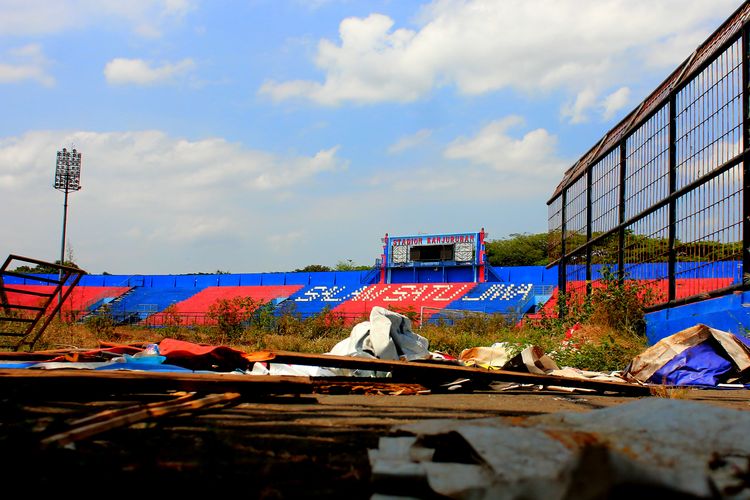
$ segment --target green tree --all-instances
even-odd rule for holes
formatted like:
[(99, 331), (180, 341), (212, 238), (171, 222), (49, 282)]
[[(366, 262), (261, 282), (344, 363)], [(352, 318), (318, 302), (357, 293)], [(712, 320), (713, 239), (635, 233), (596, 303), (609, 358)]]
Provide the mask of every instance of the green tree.
[(336, 271), (347, 271), (362, 270), (366, 270), (371, 269), (371, 266), (367, 266), (354, 264), (350, 258), (346, 260), (339, 260), (336, 265), (335, 268)]
[(330, 267), (322, 265), (316, 264), (308, 265), (304, 267), (299, 269), (295, 269), (294, 272), (329, 272), (333, 270)]
[(498, 240), (486, 241), (485, 246), (489, 263), (494, 266), (512, 266), (545, 265), (549, 262), (548, 253), (548, 233), (528, 234), (530, 233), (513, 233), (507, 238)]
[[(19, 266), (12, 271), (26, 274), (58, 274), (58, 269), (50, 265), (39, 264), (35, 266), (22, 265), (24, 266)], [(65, 261), (62, 265), (75, 268), (80, 268), (75, 262), (71, 261)], [(56, 260), (53, 264), (60, 265), (60, 260)]]

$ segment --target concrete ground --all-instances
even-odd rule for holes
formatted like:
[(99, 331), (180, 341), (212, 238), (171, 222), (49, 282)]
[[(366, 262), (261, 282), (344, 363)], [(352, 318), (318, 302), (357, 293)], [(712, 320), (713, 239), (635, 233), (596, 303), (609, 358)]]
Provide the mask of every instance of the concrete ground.
[[(67, 394), (63, 397), (47, 396), (0, 398), (0, 443), (4, 463), (0, 470), (5, 484), (16, 484), (37, 493), (71, 491), (126, 494), (130, 493), (191, 494), (206, 490), (216, 494), (241, 492), (243, 497), (258, 498), (370, 498), (372, 494), (367, 450), (377, 447), (379, 437), (392, 435), (393, 425), (439, 418), (468, 419), (491, 417), (522, 417), (562, 411), (585, 412), (630, 403), (638, 398), (586, 393), (570, 393), (519, 388), (503, 390), (496, 389), (463, 394), (391, 395), (316, 394), (245, 398), (223, 406), (153, 418), (81, 439), (67, 446), (42, 445), (43, 438), (65, 431), (73, 420), (99, 412), (162, 400), (165, 394)], [(744, 390), (677, 390), (670, 396), (739, 410), (750, 411), (750, 393)]]

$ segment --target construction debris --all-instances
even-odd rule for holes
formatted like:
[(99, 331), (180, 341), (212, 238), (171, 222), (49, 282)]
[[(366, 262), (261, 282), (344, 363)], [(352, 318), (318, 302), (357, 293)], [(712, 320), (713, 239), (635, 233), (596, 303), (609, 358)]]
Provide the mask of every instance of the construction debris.
[(686, 401), (651, 398), (616, 407), (585, 413), (558, 413), (523, 419), (436, 420), (398, 426), (392, 430), (400, 437), (382, 437), (377, 448), (369, 452), (376, 494), (427, 497), (515, 499), (528, 498), (608, 498), (636, 491), (670, 497), (725, 498), (749, 498), (750, 491), (750, 413)]
[[(328, 354), (336, 356), (342, 356), (366, 359), (397, 360), (410, 361), (432, 359), (432, 355), (429, 350), (429, 340), (413, 332), (411, 320), (407, 317), (381, 307), (372, 307), (368, 321), (360, 322), (353, 327), (349, 336), (336, 344)], [(337, 366), (285, 365), (276, 363), (256, 364), (251, 373), (258, 375), (302, 375), (318, 377), (333, 376), (366, 377), (386, 377), (389, 373), (369, 370), (362, 368), (348, 368)]]
[[(442, 356), (433, 357), (428, 348), (428, 340), (412, 331), (409, 319), (402, 315), (376, 306), (371, 312), (370, 320), (356, 325), (348, 338), (341, 341), (326, 355), (273, 351), (247, 353), (224, 346), (208, 346), (172, 339), (164, 339), (158, 344), (134, 345), (109, 345), (99, 349), (80, 352), (51, 352), (46, 358), (16, 356), (0, 364), (0, 369), (26, 368), (30, 371), (73, 369), (80, 371), (163, 372), (174, 378), (175, 384), (182, 390), (181, 376), (227, 372), (239, 375), (264, 375), (284, 379), (291, 376), (309, 380), (325, 377), (356, 377), (398, 384), (417, 384), (425, 390), (440, 392), (488, 389), (492, 383), (502, 382), (551, 388), (573, 388), (630, 395), (648, 395), (648, 388), (638, 383), (629, 383), (620, 378), (568, 370), (558, 374), (557, 366), (540, 348), (531, 346), (515, 356), (501, 352), (502, 346), (497, 344), (489, 348), (477, 348), (463, 354), (464, 361), (447, 359)], [(226, 392), (242, 392), (239, 385), (235, 391), (227, 387)], [(423, 389), (401, 393), (419, 394)], [(496, 356), (504, 359), (502, 364), (495, 362)]]
[(649, 388), (643, 385), (623, 382), (602, 381), (585, 378), (572, 378), (550, 375), (543, 375), (502, 370), (488, 370), (430, 361), (419, 362), (393, 361), (342, 356), (324, 355), (277, 351), (262, 351), (254, 354), (257, 360), (264, 354), (265, 361), (284, 364), (355, 369), (390, 373), (390, 377), (393, 381), (418, 383), (430, 386), (441, 385), (459, 378), (470, 379), (475, 386), (487, 387), (494, 382), (511, 382), (534, 385), (576, 387), (636, 396), (649, 395)]

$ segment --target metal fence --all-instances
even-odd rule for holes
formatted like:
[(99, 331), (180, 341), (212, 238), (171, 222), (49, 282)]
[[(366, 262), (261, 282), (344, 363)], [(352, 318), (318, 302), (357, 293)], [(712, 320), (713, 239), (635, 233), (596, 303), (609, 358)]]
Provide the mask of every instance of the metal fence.
[(750, 5), (746, 2), (685, 61), (656, 90), (568, 170), (548, 203), (549, 251), (551, 266), (558, 265), (560, 291), (568, 295), (589, 293), (600, 279), (603, 265), (625, 278), (637, 280), (652, 289), (651, 310), (694, 301), (747, 288), (743, 276), (750, 263), (746, 250), (750, 245), (750, 197), (744, 196), (750, 180), (746, 158), (750, 126), (748, 119), (748, 70)]

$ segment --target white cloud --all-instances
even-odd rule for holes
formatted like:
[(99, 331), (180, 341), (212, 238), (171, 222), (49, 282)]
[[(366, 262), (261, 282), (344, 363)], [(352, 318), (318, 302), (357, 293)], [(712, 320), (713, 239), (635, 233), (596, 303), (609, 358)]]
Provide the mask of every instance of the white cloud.
[[(483, 220), (481, 212), (477, 207), (492, 205), (502, 207), (502, 213), (517, 215), (513, 210), (517, 207), (536, 204), (540, 207), (539, 198), (547, 195), (559, 181), (559, 177), (569, 165), (569, 161), (558, 156), (557, 138), (544, 129), (523, 131), (524, 119), (518, 116), (507, 116), (486, 124), (471, 137), (457, 137), (443, 148), (443, 160), (432, 161), (428, 166), (395, 167), (390, 171), (382, 171), (368, 181), (368, 188), (387, 199), (398, 199), (397, 207), (403, 205), (403, 212), (417, 220), (434, 218), (434, 200), (449, 200), (467, 220)], [(516, 218), (503, 216), (512, 225)], [(446, 211), (453, 215), (453, 209)]]
[[(20, 214), (3, 229), (25, 235), (23, 239), (0, 240), (0, 251), (42, 257), (59, 229), (61, 198), (52, 190), (55, 150), (72, 145), (82, 152), (81, 190), (70, 197), (70, 238), (81, 258), (111, 272), (127, 263), (131, 268), (155, 266), (154, 272), (189, 268), (193, 252), (206, 251), (205, 262), (220, 247), (225, 256), (255, 245), (254, 241), (286, 224), (277, 221), (289, 210), (298, 211), (291, 220), (304, 220), (307, 209), (296, 202), (296, 198), (318, 183), (320, 176), (338, 172), (346, 167), (346, 162), (337, 157), (337, 146), (306, 156), (287, 157), (264, 151), (252, 150), (220, 138), (190, 140), (173, 137), (159, 131), (115, 132), (89, 132), (38, 131), (0, 139), (0, 197), (7, 212)], [(276, 194), (290, 193), (291, 200), (278, 202)], [(208, 267), (225, 268), (220, 261)]]
[[(471, 156), (469, 149), (488, 133), (486, 129), (451, 144), (453, 157), (420, 166), (394, 165), (392, 170), (378, 172), (381, 182), (370, 186), (353, 171), (348, 172), (336, 146), (309, 155), (289, 157), (252, 149), (218, 138), (191, 140), (171, 136), (159, 131), (113, 132), (38, 131), (0, 139), (0, 194), (5, 212), (16, 214), (4, 222), (3, 231), (24, 237), (0, 239), (0, 255), (12, 253), (49, 260), (58, 258), (62, 195), (52, 188), (55, 150), (72, 145), (83, 152), (82, 190), (71, 195), (68, 222), (68, 239), (75, 250), (76, 261), (91, 273), (183, 273), (220, 269), (236, 272), (284, 271), (315, 263), (334, 265), (342, 256), (335, 253), (340, 238), (346, 238), (344, 257), (368, 265), (381, 251), (379, 238), (386, 232), (405, 234), (419, 230), (437, 232), (475, 230), (482, 225), (500, 234), (533, 229), (524, 218), (497, 216), (522, 211), (532, 215), (538, 208), (542, 222), (546, 214), (535, 196), (546, 195), (560, 177), (551, 170), (547, 175), (526, 169), (530, 161), (543, 162), (551, 169), (555, 153), (533, 155), (533, 132), (514, 134), (511, 126), (520, 127), (519, 119), (507, 119), (503, 133), (516, 153), (509, 156), (525, 168), (498, 171), (493, 163), (493, 147), (485, 146), (481, 155)], [(437, 218), (434, 205), (436, 198), (442, 201)]]
[(50, 2), (49, 0), (3, 0), (0, 4), (0, 35), (9, 36), (34, 36), (52, 34), (81, 29), (104, 22), (124, 23), (138, 35), (151, 37), (160, 36), (166, 26), (181, 19), (194, 8), (191, 0), (58, 0)]
[(432, 135), (432, 131), (428, 129), (422, 129), (413, 134), (401, 138), (395, 143), (390, 146), (387, 150), (389, 154), (396, 154), (415, 147), (425, 142)]
[(176, 16), (180, 17), (185, 15), (189, 11), (193, 9), (193, 3), (188, 0), (164, 0), (163, 5), (163, 12), (165, 15)]
[(631, 92), (628, 87), (621, 87), (603, 99), (603, 110), (602, 115), (605, 120), (609, 120), (615, 116), (617, 112), (624, 108), (629, 102)]
[(569, 119), (570, 123), (576, 124), (585, 122), (589, 120), (588, 112), (595, 104), (597, 100), (597, 94), (595, 90), (589, 87), (587, 87), (577, 93), (574, 99), (563, 105), (561, 109), (561, 114), (565, 117)]
[(114, 85), (125, 85), (129, 84), (140, 85), (151, 85), (169, 82), (180, 76), (184, 75), (193, 69), (195, 65), (191, 59), (185, 59), (176, 63), (165, 63), (159, 66), (153, 66), (141, 59), (135, 59), (115, 58), (107, 63), (104, 69), (104, 74), (108, 83)]
[(579, 92), (573, 99), (564, 104), (560, 110), (563, 117), (568, 119), (571, 124), (584, 123), (590, 120), (592, 112), (596, 112), (602, 120), (607, 121), (615, 117), (618, 111), (626, 107), (630, 102), (630, 94), (631, 92), (629, 87), (621, 87), (608, 95), (601, 97), (597, 91), (591, 87), (587, 87)]
[(294, 248), (294, 246), (298, 244), (304, 236), (303, 231), (290, 231), (285, 233), (281, 233), (271, 234), (266, 237), (266, 241), (271, 247), (277, 251), (289, 250)]
[[(83, 152), (85, 165), (82, 169), (85, 180), (88, 167), (95, 169), (88, 182), (111, 183), (118, 188), (112, 196), (134, 199), (138, 202), (150, 199), (167, 189), (193, 191), (196, 197), (201, 190), (240, 188), (256, 191), (274, 190), (299, 184), (325, 172), (335, 172), (346, 168), (346, 162), (336, 157), (338, 145), (308, 157), (283, 157), (262, 151), (248, 149), (220, 138), (213, 138), (192, 141), (173, 137), (159, 131), (117, 132), (43, 132), (39, 131), (0, 140), (0, 163), (8, 187), (22, 188), (33, 185), (45, 176), (55, 151), (67, 144), (72, 144)], [(143, 189), (142, 183), (159, 187), (153, 190)], [(175, 198), (173, 203), (180, 204), (183, 198)]]
[(427, 95), (437, 87), (452, 84), (463, 94), (481, 94), (511, 87), (528, 93), (562, 88), (577, 95), (586, 90), (598, 94), (641, 69), (643, 59), (661, 68), (672, 66), (690, 54), (660, 54), (674, 47), (695, 47), (706, 34), (707, 27), (713, 26), (738, 5), (736, 0), (664, 0), (657, 2), (646, 0), (503, 0), (436, 0), (422, 9), (416, 29), (398, 28), (390, 17), (379, 14), (341, 20), (338, 40), (319, 40), (315, 64), (326, 74), (322, 81), (266, 81), (258, 92), (275, 100), (302, 98), (324, 105), (337, 105), (343, 102), (372, 103), (384, 101), (411, 102)]
[(327, 39), (319, 42), (316, 65), (327, 72), (326, 80), (323, 84), (307, 81), (265, 82), (260, 90), (260, 94), (267, 94), (276, 100), (298, 97), (309, 98), (324, 105), (336, 105), (343, 101), (368, 102), (372, 103), (387, 100), (402, 102), (414, 101), (431, 88), (433, 75), (426, 71), (423, 63), (413, 58), (418, 55), (412, 48), (415, 32), (404, 29), (391, 30), (393, 22), (389, 17), (379, 14), (372, 14), (366, 18), (347, 18), (341, 22), (339, 32), (342, 43), (340, 47)]
[(50, 63), (44, 54), (41, 46), (37, 44), (31, 44), (12, 49), (7, 52), (5, 56), (6, 63), (0, 60), (0, 83), (14, 83), (26, 81), (35, 81), (45, 86), (52, 86), (55, 82), (54, 78), (47, 73), (47, 68)]
[(263, 190), (289, 186), (298, 182), (302, 178), (312, 177), (321, 173), (347, 169), (348, 163), (337, 159), (335, 155), (340, 147), (336, 146), (327, 150), (320, 151), (311, 158), (296, 158), (288, 161), (283, 165), (279, 165), (272, 168), (268, 168), (262, 173), (254, 178), (251, 185), (253, 188)]
[(586, 122), (590, 120), (592, 112), (596, 112), (603, 121), (611, 120), (618, 112), (629, 104), (630, 100), (631, 91), (629, 87), (623, 86), (608, 95), (601, 97), (599, 93), (592, 87), (587, 87), (582, 90), (572, 99), (566, 102), (561, 108), (561, 115), (573, 124), (578, 124)]
[(473, 164), (487, 166), (498, 172), (522, 178), (540, 175), (556, 177), (565, 164), (556, 155), (557, 138), (544, 129), (539, 128), (528, 132), (519, 138), (512, 137), (508, 131), (524, 124), (523, 118), (516, 116), (510, 116), (488, 123), (475, 136), (468, 138), (458, 138), (446, 147), (444, 154), (446, 158), (457, 160), (466, 160)]

